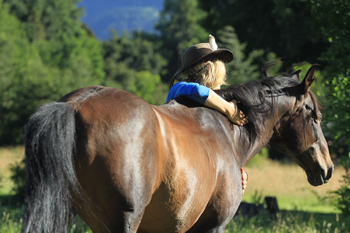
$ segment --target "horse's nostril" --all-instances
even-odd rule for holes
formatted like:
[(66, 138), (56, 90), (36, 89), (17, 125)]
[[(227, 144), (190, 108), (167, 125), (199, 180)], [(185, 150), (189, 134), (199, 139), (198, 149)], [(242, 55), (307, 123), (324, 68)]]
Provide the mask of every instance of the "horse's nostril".
[(332, 176), (334, 169), (334, 165), (332, 165), (328, 170), (327, 172), (326, 181), (328, 181)]

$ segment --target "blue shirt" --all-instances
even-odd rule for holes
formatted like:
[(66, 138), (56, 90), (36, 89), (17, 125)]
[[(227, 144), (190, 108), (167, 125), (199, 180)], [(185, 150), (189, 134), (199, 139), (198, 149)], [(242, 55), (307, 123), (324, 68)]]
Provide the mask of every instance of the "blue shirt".
[(201, 104), (204, 104), (209, 96), (210, 88), (204, 86), (197, 83), (183, 82), (179, 82), (174, 85), (171, 88), (167, 96), (166, 102), (167, 102), (172, 99), (176, 98), (182, 95), (187, 97)]

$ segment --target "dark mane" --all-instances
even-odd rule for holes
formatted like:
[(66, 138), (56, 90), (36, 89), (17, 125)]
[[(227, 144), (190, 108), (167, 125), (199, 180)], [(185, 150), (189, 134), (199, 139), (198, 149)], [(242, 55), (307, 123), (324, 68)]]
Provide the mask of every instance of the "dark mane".
[(289, 87), (297, 85), (299, 82), (291, 78), (287, 77), (275, 78), (277, 77), (269, 77), (264, 79), (256, 81), (251, 81), (243, 84), (230, 86), (226, 89), (215, 91), (223, 98), (228, 101), (236, 100), (239, 101), (238, 106), (244, 113), (250, 122), (244, 127), (247, 129), (250, 138), (254, 141), (258, 137), (263, 137), (263, 133), (265, 128), (264, 121), (264, 117), (269, 114), (274, 110), (274, 98), (280, 95), (288, 95), (288, 92), (285, 90)]

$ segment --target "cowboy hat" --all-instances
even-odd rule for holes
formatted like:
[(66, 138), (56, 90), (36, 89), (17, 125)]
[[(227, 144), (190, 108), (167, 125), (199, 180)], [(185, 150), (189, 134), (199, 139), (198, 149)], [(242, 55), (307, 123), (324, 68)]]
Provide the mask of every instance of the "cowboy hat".
[(190, 47), (183, 54), (181, 60), (182, 61), (182, 65), (176, 72), (173, 77), (173, 79), (176, 77), (186, 69), (189, 67), (198, 63), (208, 61), (213, 59), (217, 59), (222, 61), (226, 63), (231, 62), (233, 59), (233, 54), (230, 50), (226, 49), (218, 49), (215, 39), (212, 35), (209, 35), (209, 43), (200, 43)]

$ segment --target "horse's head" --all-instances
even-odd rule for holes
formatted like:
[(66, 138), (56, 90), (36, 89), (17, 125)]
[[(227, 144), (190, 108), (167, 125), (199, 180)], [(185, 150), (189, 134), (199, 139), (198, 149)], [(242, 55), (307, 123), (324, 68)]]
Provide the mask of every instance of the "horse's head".
[[(307, 73), (307, 75), (301, 83), (295, 86), (287, 88), (288, 96), (295, 97), (295, 101), (293, 101), (292, 107), (281, 119), (275, 127), (275, 131), (270, 141), (271, 145), (281, 151), (291, 156), (305, 171), (307, 175), (309, 183), (314, 186), (320, 185), (328, 182), (332, 175), (334, 166), (330, 157), (327, 143), (322, 131), (321, 124), (321, 115), (317, 101), (315, 97), (310, 91), (310, 87), (314, 80), (315, 76), (316, 66), (312, 66)], [(293, 78), (299, 80), (299, 72), (294, 73)]]

